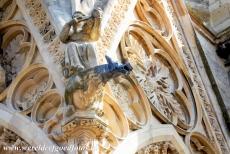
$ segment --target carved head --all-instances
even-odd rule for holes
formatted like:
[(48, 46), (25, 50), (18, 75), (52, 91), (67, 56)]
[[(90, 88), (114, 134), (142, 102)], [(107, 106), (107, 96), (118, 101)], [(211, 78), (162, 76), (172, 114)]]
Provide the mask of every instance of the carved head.
[(93, 8), (92, 15), (94, 18), (101, 18), (103, 13), (102, 9), (100, 8), (95, 8), (94, 10)]

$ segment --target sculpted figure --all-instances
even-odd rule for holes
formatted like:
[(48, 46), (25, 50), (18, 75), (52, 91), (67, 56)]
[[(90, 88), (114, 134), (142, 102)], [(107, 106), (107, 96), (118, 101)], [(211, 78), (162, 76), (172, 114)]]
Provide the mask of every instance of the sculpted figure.
[[(63, 29), (60, 34), (60, 39), (63, 43), (74, 42), (80, 43), (87, 42), (91, 42), (96, 41), (99, 39), (100, 35), (100, 30), (102, 14), (102, 10), (99, 8), (97, 8), (92, 11), (92, 15), (90, 16), (86, 16), (81, 12), (78, 11), (74, 13), (72, 17), (73, 19), (64, 25)], [(71, 29), (72, 27), (72, 31)]]
[(95, 111), (100, 116), (102, 108), (102, 103), (103, 87), (108, 80), (116, 76), (129, 73), (132, 69), (129, 64), (121, 65), (112, 61), (109, 57), (106, 57), (108, 64), (97, 66), (95, 50), (93, 42), (98, 40), (100, 36), (101, 28), (102, 9), (97, 8), (92, 11), (91, 16), (86, 16), (81, 12), (75, 12), (72, 20), (65, 24), (60, 34), (60, 39), (63, 43), (67, 44), (67, 48), (65, 52), (65, 57), (63, 65), (63, 74), (66, 79), (65, 96), (65, 101), (67, 105), (65, 115), (68, 116), (72, 115), (76, 110), (81, 111), (91, 110)]
[(98, 40), (100, 36), (101, 28), (102, 9), (98, 8), (93, 10), (91, 16), (86, 16), (82, 13), (78, 11), (74, 13), (73, 18), (72, 20), (65, 24), (60, 34), (60, 39), (62, 42), (67, 44), (67, 48), (65, 52), (65, 65), (69, 67), (70, 68), (74, 68), (77, 70), (81, 70), (84, 68), (88, 68), (94, 66), (96, 66), (97, 62), (96, 61), (95, 49), (93, 43), (93, 42)]

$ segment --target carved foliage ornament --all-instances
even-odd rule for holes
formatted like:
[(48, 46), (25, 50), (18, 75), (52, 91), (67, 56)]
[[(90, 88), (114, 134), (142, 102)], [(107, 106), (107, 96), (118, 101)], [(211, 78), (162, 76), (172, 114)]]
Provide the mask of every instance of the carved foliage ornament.
[[(34, 151), (30, 151), (24, 148), (27, 147), (31, 147), (28, 143), (16, 134), (13, 132), (1, 126), (0, 127), (0, 153), (16, 153), (21, 154), (25, 153), (29, 154), (33, 154), (37, 153)], [(4, 147), (7, 147), (11, 149), (12, 150), (4, 150)], [(17, 148), (19, 149), (21, 150), (17, 150)]]
[(178, 129), (180, 133), (185, 133), (188, 129), (192, 129), (196, 117), (195, 112), (195, 108), (193, 95), (188, 83), (182, 72), (178, 68), (176, 63), (180, 63), (173, 58), (170, 53), (168, 53), (162, 49), (157, 49), (159, 44), (157, 40), (152, 36), (152, 31), (149, 26), (141, 22), (137, 22), (130, 26), (125, 34), (122, 39), (120, 45), (122, 57), (124, 61), (129, 61), (134, 69), (132, 69), (137, 79), (141, 86), (144, 90), (147, 96), (151, 103), (153, 111), (163, 120), (166, 122), (169, 122), (175, 125)]
[[(5, 88), (11, 84), (12, 80), (16, 77), (19, 72), (29, 66), (31, 63), (33, 59), (34, 55), (36, 51), (36, 45), (27, 28), (22, 22), (18, 21), (3, 21), (1, 22), (0, 23), (0, 34), (2, 35), (1, 40), (0, 62), (0, 64), (4, 72), (5, 76)], [(6, 90), (1, 93), (1, 90), (0, 93), (0, 101), (4, 99), (6, 96)]]
[(179, 154), (179, 153), (172, 143), (168, 141), (163, 141), (161, 142), (153, 143), (146, 146), (137, 151), (136, 154)]
[(45, 43), (49, 43), (53, 41), (56, 36), (56, 34), (54, 28), (51, 24), (47, 15), (45, 11), (43, 10), (41, 2), (38, 0), (25, 0), (25, 5), (27, 9), (28, 7), (28, 12), (29, 14), (32, 18), (34, 25), (38, 28), (39, 32), (43, 38), (43, 40)]

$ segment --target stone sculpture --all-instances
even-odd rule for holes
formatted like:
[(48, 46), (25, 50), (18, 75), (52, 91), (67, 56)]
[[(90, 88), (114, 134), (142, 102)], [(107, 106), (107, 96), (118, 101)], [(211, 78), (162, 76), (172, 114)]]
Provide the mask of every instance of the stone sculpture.
[(66, 112), (66, 116), (70, 116), (73, 110), (77, 111), (96, 111), (97, 115), (102, 115), (102, 107), (101, 102), (103, 94), (103, 87), (108, 80), (120, 75), (125, 74), (127, 75), (132, 69), (131, 65), (129, 63), (122, 65), (112, 61), (109, 57), (106, 57), (108, 64), (97, 66), (96, 56), (96, 52), (94, 47), (93, 42), (98, 40), (100, 36), (101, 26), (102, 11), (99, 7), (93, 10), (91, 16), (85, 16), (82, 12), (78, 11), (73, 14), (73, 19), (65, 24), (60, 34), (60, 39), (62, 42), (67, 44), (63, 66), (63, 74), (66, 79), (65, 101), (67, 105)]
[[(96, 56), (96, 51), (92, 42), (99, 40), (100, 35), (102, 12), (100, 8), (98, 8), (93, 10), (91, 16), (87, 17), (81, 12), (75, 12), (72, 20), (65, 24), (60, 34), (60, 40), (67, 45), (63, 65), (63, 74), (66, 80), (65, 91), (65, 102), (66, 106), (64, 112), (63, 110), (64, 119), (61, 123), (61, 129), (59, 129), (50, 133), (52, 138), (57, 141), (66, 140), (70, 141), (74, 140), (76, 145), (90, 141), (89, 145), (97, 143), (96, 147), (99, 148), (98, 142), (104, 142), (100, 140), (107, 134), (109, 128), (106, 120), (102, 118), (103, 114), (103, 92), (105, 84), (111, 79), (123, 75), (128, 75), (132, 69), (131, 65), (129, 63), (121, 64), (114, 62), (108, 57), (106, 55), (107, 64), (97, 65)], [(85, 133), (81, 133), (83, 129)], [(74, 131), (74, 135), (70, 135), (73, 133)]]

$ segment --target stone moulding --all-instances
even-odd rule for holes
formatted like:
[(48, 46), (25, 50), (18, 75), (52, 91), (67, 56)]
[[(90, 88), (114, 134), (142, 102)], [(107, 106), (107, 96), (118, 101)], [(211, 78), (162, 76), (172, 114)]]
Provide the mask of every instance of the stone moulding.
[(111, 82), (109, 84), (111, 93), (117, 101), (128, 119), (130, 124), (131, 129), (138, 129), (143, 127), (149, 124), (151, 117), (151, 111), (150, 106), (148, 102), (147, 97), (146, 98), (143, 90), (142, 90), (140, 86), (136, 80), (134, 75), (133, 74), (127, 77), (123, 77), (116, 78)]
[(151, 144), (159, 142), (171, 142), (175, 148), (178, 153), (183, 154), (188, 154), (190, 153), (189, 150), (184, 143), (176, 131), (173, 126), (169, 125), (162, 125), (155, 127), (153, 126), (144, 128), (136, 131), (129, 135), (125, 140), (121, 142), (117, 148), (115, 149), (114, 154), (122, 154), (120, 153), (132, 154), (136, 152), (140, 149), (150, 144)]
[(111, 8), (111, 11), (110, 18), (104, 29), (101, 37), (99, 41), (96, 42), (96, 46), (98, 54), (97, 53), (98, 61), (99, 63), (103, 63), (106, 52), (108, 50), (111, 48), (112, 43), (115, 43), (114, 40), (117, 31), (119, 31), (119, 27), (125, 18), (127, 18), (127, 12), (131, 6), (132, 5), (133, 5), (137, 2), (134, 0), (117, 0), (119, 1), (114, 1), (113, 8)]
[(44, 92), (52, 87), (53, 83), (52, 79), (47, 70), (46, 67), (41, 64), (34, 64), (29, 67), (21, 72), (13, 82), (9, 89), (7, 99), (7, 105), (11, 108), (17, 111), (21, 112), (25, 114), (29, 113), (31, 111), (32, 107), (36, 102), (44, 93)]
[(4, 10), (2, 14), (2, 17), (0, 17), (0, 20), (3, 20), (4, 21), (12, 19), (16, 12), (17, 12), (18, 8), (15, 0), (4, 0), (0, 1), (0, 9), (3, 10)]
[(59, 93), (56, 89), (53, 89), (49, 90), (42, 96), (41, 97), (35, 104), (32, 109), (31, 113), (32, 117), (31, 115), (32, 120), (40, 126), (42, 125), (54, 116), (58, 113), (59, 108), (63, 107), (64, 100), (63, 99)]
[[(189, 148), (192, 153), (199, 152), (203, 152), (207, 154), (217, 154), (221, 153), (221, 151), (217, 151), (219, 150), (211, 143), (210, 143), (209, 139), (202, 134), (198, 132), (192, 132), (186, 136), (185, 141), (188, 146), (189, 144)], [(192, 145), (193, 143), (193, 147)]]
[(108, 123), (108, 127), (110, 128), (111, 132), (115, 137), (119, 139), (123, 139), (127, 136), (129, 132), (129, 128), (128, 121), (126, 118), (126, 117), (121, 109), (115, 100), (110, 97), (109, 94), (105, 94), (103, 97), (104, 107), (104, 116), (103, 116)]
[[(209, 132), (214, 132), (211, 140), (214, 142), (218, 141), (221, 147), (223, 152), (228, 151), (227, 146), (215, 113), (210, 101), (208, 97), (199, 75), (193, 58), (190, 51), (184, 51), (186, 65), (184, 65), (178, 51), (172, 47), (170, 40), (173, 36), (172, 31), (171, 32), (172, 27), (169, 25), (169, 21), (159, 21), (161, 27), (166, 26), (166, 31), (161, 34), (158, 32), (153, 32), (152, 34), (156, 40), (154, 40), (154, 44), (155, 43), (151, 49), (155, 52), (160, 52), (157, 48), (155, 51), (154, 47), (167, 51), (171, 58), (172, 56), (173, 61), (181, 72), (181, 69), (189, 88), (190, 85), (193, 92), (194, 91), (194, 95), (196, 102), (202, 102), (197, 104), (196, 106), (198, 113), (199, 111), (197, 121), (194, 117), (192, 121), (200, 122), (202, 118), (202, 111), (204, 115), (203, 119), (205, 119), (206, 123), (211, 131)], [(39, 46), (43, 45), (48, 46), (49, 50), (54, 58), (56, 64), (60, 63), (63, 58), (63, 52), (61, 47), (62, 45), (55, 32), (52, 26), (46, 13), (39, 0), (27, 0), (23, 2), (18, 0), (17, 3), (26, 3), (26, 10), (33, 24), (38, 31), (44, 44), (40, 43)], [(111, 12), (111, 18), (105, 28), (102, 38), (97, 43), (97, 47), (99, 51), (98, 55), (100, 63), (103, 63), (103, 60), (106, 49), (110, 48), (119, 27), (119, 23), (120, 23), (125, 19), (125, 15), (128, 10), (130, 5), (133, 2), (130, 0), (119, 0), (113, 8)], [(124, 118), (118, 117), (110, 117), (111, 122), (116, 119), (123, 119), (123, 126), (120, 127), (123, 132), (118, 132), (121, 130), (114, 130), (114, 128), (111, 128), (115, 133), (118, 139), (123, 139), (128, 135), (127, 127), (128, 129), (127, 120), (124, 114)], [(178, 3), (179, 10), (179, 14), (182, 16), (186, 15), (187, 13), (183, 3), (181, 0), (177, 3), (173, 0), (167, 2), (169, 3), (173, 3), (174, 8)], [(163, 15), (163, 20), (169, 18), (166, 18), (167, 14), (151, 11), (155, 16)], [(0, 94), (0, 102), (6, 95), (6, 90)], [(118, 112), (123, 114), (122, 109), (117, 109), (114, 113)], [(161, 6), (157, 5), (156, 9), (164, 10)], [(146, 25), (147, 31), (151, 31), (151, 27)], [(12, 95), (13, 90), (10, 87), (9, 95)], [(186, 153), (186, 149), (179, 152)], [(194, 86), (189, 82), (193, 80)], [(18, 86), (12, 85), (13, 89)], [(201, 104), (203, 110), (199, 109)], [(137, 23), (136, 26), (140, 25), (142, 23)], [(126, 61), (129, 58), (124, 56)], [(118, 145), (117, 140), (114, 145)], [(110, 104), (108, 108), (112, 108)], [(163, 34), (167, 37), (162, 37)], [(141, 7), (139, 10), (143, 11)], [(189, 71), (186, 71), (188, 67)], [(142, 11), (142, 16), (144, 13)]]
[[(198, 124), (196, 119), (200, 119), (195, 113), (199, 109), (194, 100), (192, 85), (186, 75), (187, 71), (183, 67), (179, 70), (178, 66), (183, 66), (183, 62), (175, 58), (176, 54), (173, 54), (171, 50), (169, 52), (170, 46), (166, 41), (163, 47), (155, 40), (154, 30), (152, 29), (146, 24), (142, 22), (138, 21), (131, 25), (127, 30), (122, 39), (120, 44), (121, 52), (121, 56), (123, 61), (129, 61), (134, 69), (133, 71), (139, 83), (144, 90), (150, 101), (154, 112), (160, 119), (177, 127), (179, 133), (184, 134), (192, 129)], [(164, 39), (159, 36), (157, 40)], [(149, 74), (148, 70), (152, 72), (152, 74), (148, 75)], [(166, 45), (169, 48), (164, 49)], [(150, 77), (145, 78), (146, 75)], [(168, 113), (167, 111), (172, 111)], [(133, 38), (136, 40), (135, 42)]]
[[(178, 26), (180, 26), (181, 31), (183, 38), (183, 39), (186, 44), (182, 49), (183, 50), (181, 53), (184, 59), (185, 64), (189, 71), (189, 73), (194, 84), (194, 89), (196, 92), (199, 101), (198, 102), (202, 109), (199, 114), (203, 113), (203, 119), (204, 119), (208, 129), (208, 132), (211, 138), (209, 139), (213, 142), (214, 142), (220, 146), (216, 148), (221, 148), (223, 154), (224, 153), (229, 153), (229, 146), (228, 146), (225, 138), (221, 129), (221, 127), (214, 109), (210, 99), (206, 91), (205, 87), (201, 78), (194, 59), (194, 54), (192, 50), (191, 52), (191, 49), (198, 50), (197, 46), (194, 47), (194, 44), (196, 44), (194, 35), (195, 32), (193, 31), (192, 26), (190, 22), (191, 20), (189, 16), (188, 12), (184, 3), (180, 0), (179, 6), (177, 5), (178, 3), (173, 0), (171, 1), (170, 1), (175, 11), (175, 15), (178, 22)], [(192, 41), (188, 40), (190, 36)], [(187, 11), (182, 11), (185, 10)], [(185, 13), (180, 13), (183, 12)]]
[[(4, 21), (0, 22), (0, 33), (3, 37), (3, 42), (2, 40), (1, 48), (4, 49), (9, 45), (11, 41), (19, 35), (22, 35), (23, 37), (18, 48), (18, 51), (15, 52), (22, 55), (25, 51), (26, 52), (26, 56), (25, 61), (22, 67), (18, 73), (26, 68), (31, 64), (36, 51), (36, 44), (32, 37), (31, 39), (30, 37), (30, 33), (27, 27), (23, 22), (19, 21), (7, 20), (9, 21)], [(1, 93), (0, 94), (0, 101), (1, 101), (6, 98), (8, 87)]]
[[(1, 126), (5, 127), (19, 136), (28, 143), (32, 146), (39, 146), (46, 145), (47, 147), (51, 146), (49, 147), (57, 146), (56, 144), (51, 141), (41, 129), (37, 127), (37, 125), (32, 122), (27, 118), (19, 113), (13, 112), (7, 108), (3, 105), (0, 104), (0, 122)], [(50, 151), (44, 151), (41, 153), (46, 154), (50, 154)], [(59, 154), (63, 154), (63, 152), (62, 151), (58, 151), (55, 153)]]

